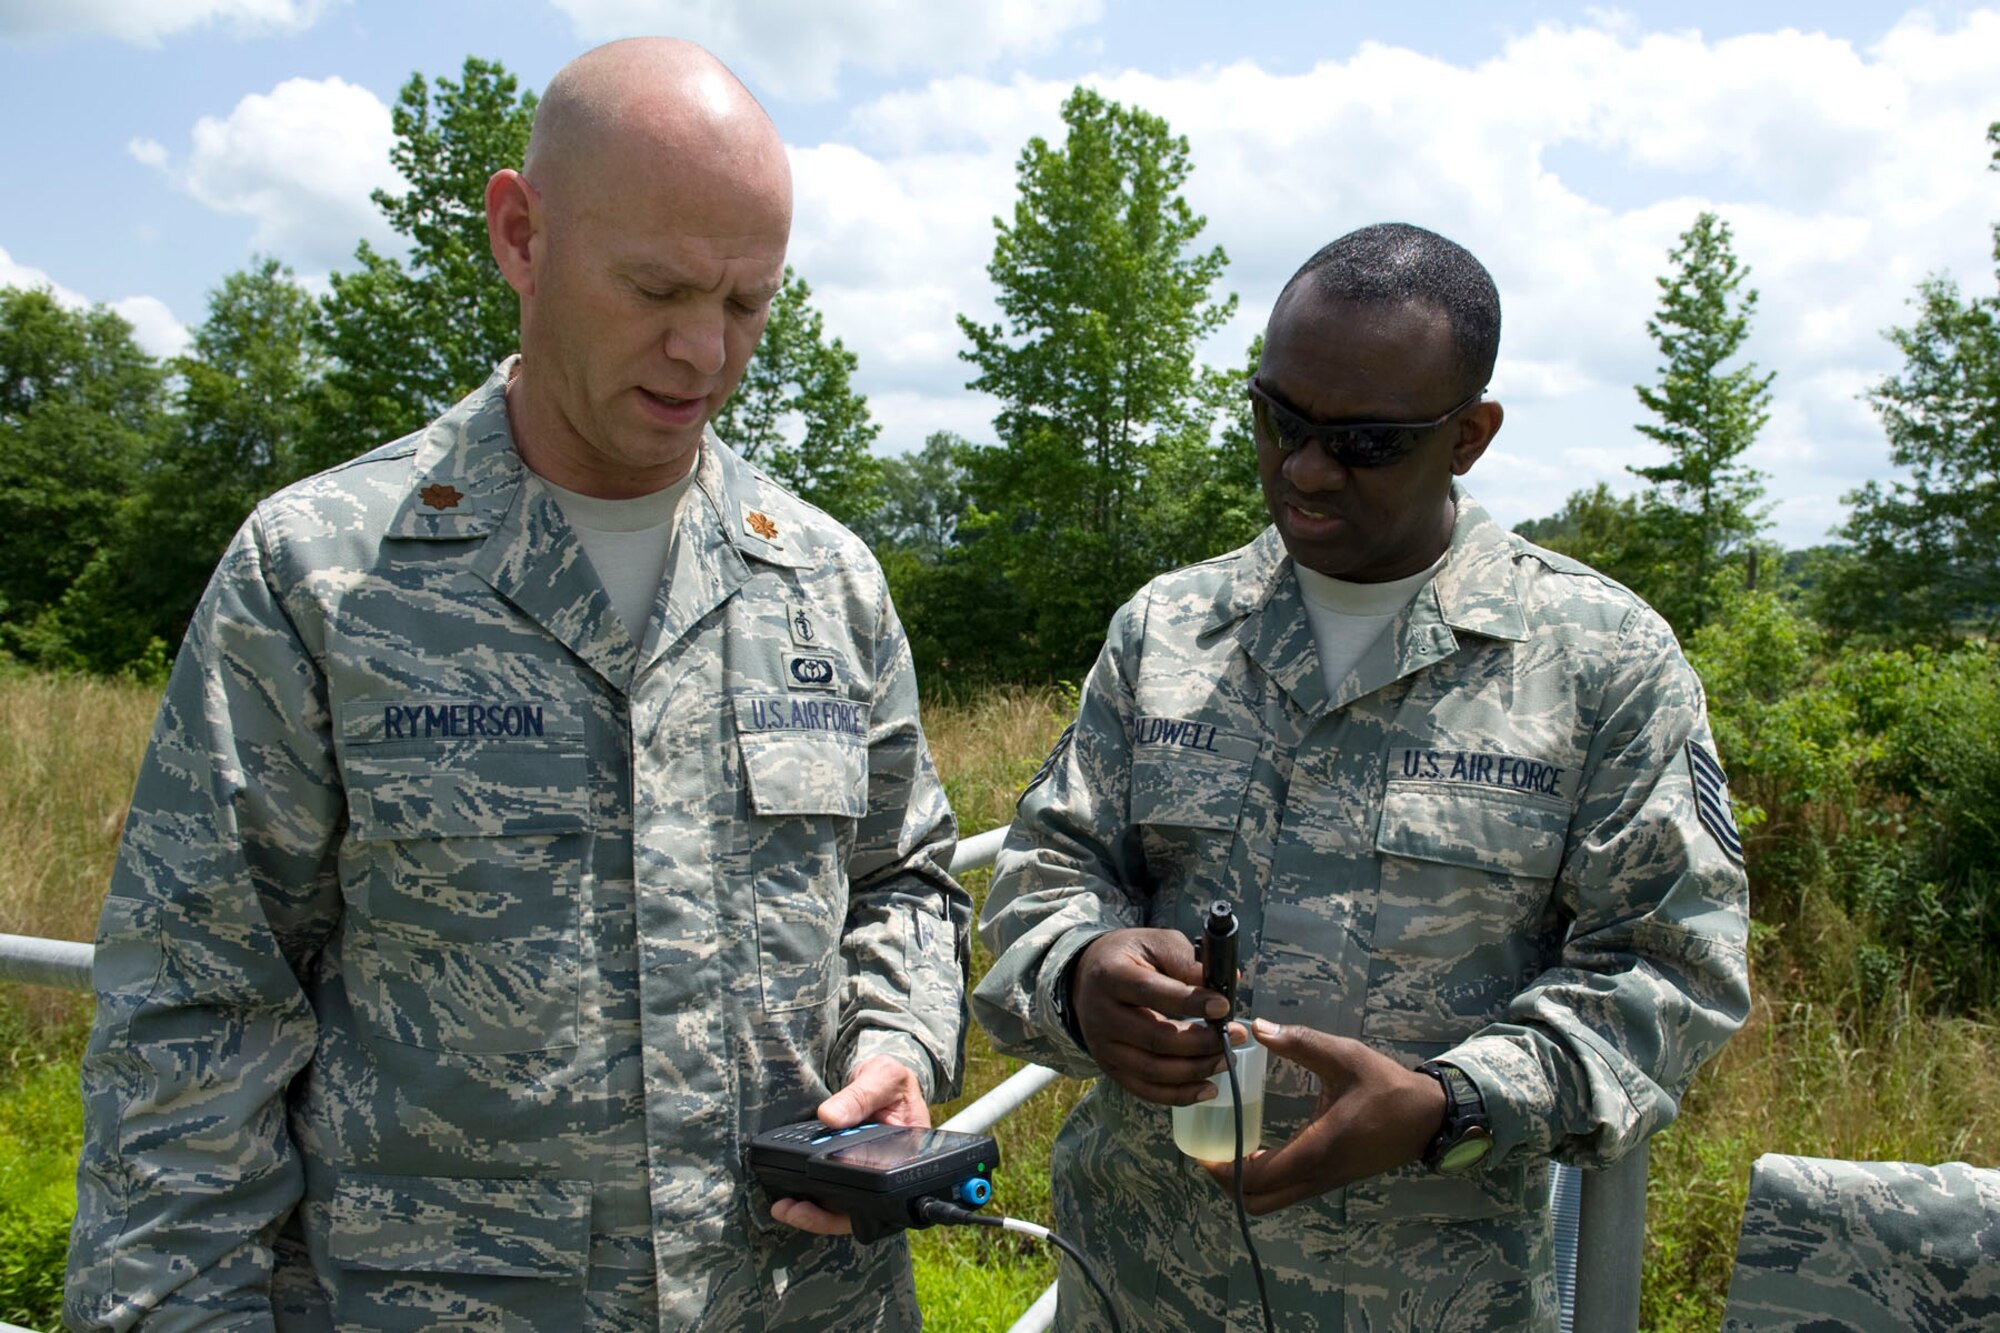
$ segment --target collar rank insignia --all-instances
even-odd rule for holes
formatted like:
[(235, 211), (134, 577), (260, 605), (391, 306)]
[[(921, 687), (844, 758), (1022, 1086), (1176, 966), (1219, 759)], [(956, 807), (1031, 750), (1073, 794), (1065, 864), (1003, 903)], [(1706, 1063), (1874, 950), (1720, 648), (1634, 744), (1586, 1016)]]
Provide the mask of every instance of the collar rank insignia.
[(464, 497), (457, 489), (447, 484), (433, 483), (422, 488), (419, 493), (419, 497), (426, 506), (438, 510), (455, 509)]
[(756, 536), (768, 541), (774, 541), (779, 535), (779, 526), (761, 511), (751, 510), (745, 513), (745, 528)]

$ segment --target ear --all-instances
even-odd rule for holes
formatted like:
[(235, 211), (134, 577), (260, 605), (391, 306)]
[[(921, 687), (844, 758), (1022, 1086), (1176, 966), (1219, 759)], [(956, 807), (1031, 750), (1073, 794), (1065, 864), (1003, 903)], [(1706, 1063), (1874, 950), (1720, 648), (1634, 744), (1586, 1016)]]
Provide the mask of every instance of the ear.
[(1451, 467), (1454, 476), (1464, 476), (1484, 453), (1501, 426), (1504, 418), (1504, 410), (1498, 402), (1487, 399), (1466, 410), (1459, 420), (1459, 434), (1453, 445)]
[(535, 263), (542, 224), (541, 200), (533, 185), (516, 170), (504, 169), (494, 172), (485, 186), (485, 208), (490, 250), (508, 284), (523, 298), (533, 295), (535, 284)]

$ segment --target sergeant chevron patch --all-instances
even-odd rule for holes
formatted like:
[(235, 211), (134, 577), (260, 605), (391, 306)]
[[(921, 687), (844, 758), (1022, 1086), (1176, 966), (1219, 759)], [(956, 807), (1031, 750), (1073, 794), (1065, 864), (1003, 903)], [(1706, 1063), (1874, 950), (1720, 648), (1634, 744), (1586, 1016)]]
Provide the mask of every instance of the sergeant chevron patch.
[(1744, 858), (1740, 835), (1734, 820), (1726, 785), (1726, 776), (1717, 759), (1697, 743), (1690, 741), (1686, 748), (1698, 812), (1702, 824), (1715, 838), (1727, 855), (1740, 864)]

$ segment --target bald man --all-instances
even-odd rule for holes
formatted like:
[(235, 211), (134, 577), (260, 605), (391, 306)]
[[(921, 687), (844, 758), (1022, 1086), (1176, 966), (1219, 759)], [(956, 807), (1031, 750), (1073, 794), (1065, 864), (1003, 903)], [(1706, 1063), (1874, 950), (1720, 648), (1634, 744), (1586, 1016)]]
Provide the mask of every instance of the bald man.
[(427, 428), (283, 491), (258, 506), (222, 560), (180, 652), (138, 785), (97, 942), (98, 1016), (84, 1064), (86, 1127), (65, 1314), (72, 1327), (897, 1329), (918, 1324), (907, 1251), (899, 1238), (862, 1248), (810, 1203), (766, 1199), (746, 1177), (743, 1146), (762, 1129), (805, 1118), (927, 1124), (926, 1101), (955, 1092), (962, 1053), (969, 900), (946, 873), (955, 830), (921, 732), (908, 649), (876, 563), (856, 538), (746, 464), (705, 428), (744, 373), (782, 279), (791, 191), (783, 144), (746, 89), (698, 47), (648, 39), (585, 54), (549, 84), (522, 169), (495, 172), (486, 195), (492, 253), (521, 300), (521, 354)]

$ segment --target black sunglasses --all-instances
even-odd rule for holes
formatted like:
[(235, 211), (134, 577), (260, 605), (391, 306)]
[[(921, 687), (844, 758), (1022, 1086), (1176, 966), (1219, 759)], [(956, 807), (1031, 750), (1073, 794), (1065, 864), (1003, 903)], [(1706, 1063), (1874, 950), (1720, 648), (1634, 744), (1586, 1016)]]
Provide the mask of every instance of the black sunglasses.
[(1484, 387), (1436, 419), (1422, 422), (1318, 422), (1307, 419), (1274, 398), (1253, 376), (1244, 387), (1252, 404), (1253, 426), (1259, 439), (1288, 454), (1316, 439), (1334, 460), (1349, 468), (1377, 468), (1397, 462), (1414, 448), (1418, 436), (1441, 426), (1485, 396)]

